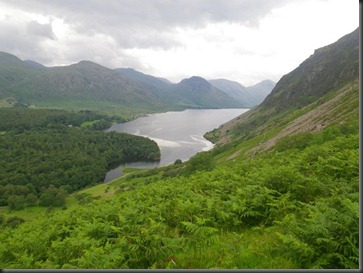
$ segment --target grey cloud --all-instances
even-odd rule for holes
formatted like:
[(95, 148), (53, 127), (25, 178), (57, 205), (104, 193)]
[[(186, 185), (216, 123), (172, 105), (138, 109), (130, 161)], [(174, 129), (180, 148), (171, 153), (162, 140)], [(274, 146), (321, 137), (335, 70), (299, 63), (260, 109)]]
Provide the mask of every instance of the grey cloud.
[(27, 31), (29, 35), (34, 36), (38, 36), (46, 38), (53, 40), (55, 39), (55, 36), (52, 29), (52, 25), (50, 24), (41, 24), (35, 21), (31, 21), (27, 26)]
[(45, 15), (54, 15), (65, 19), (68, 23), (85, 22), (89, 24), (93, 29), (105, 25), (109, 25), (136, 26), (172, 27), (179, 26), (193, 26), (202, 24), (208, 21), (230, 21), (242, 23), (256, 22), (273, 8), (279, 7), (291, 1), (287, 0), (221, 0), (124, 0), (90, 0), (86, 1), (78, 0), (69, 1), (57, 0), (50, 1), (46, 0), (12, 0), (8, 5), (16, 7), (25, 7), (29, 10), (41, 12)]
[[(274, 8), (279, 7), (290, 1), (288, 0), (204, 0), (121, 0), (90, 0), (86, 1), (78, 0), (69, 1), (57, 0), (50, 1), (46, 0), (14, 0), (6, 2), (8, 6), (17, 7), (48, 16), (61, 18), (77, 32), (91, 36), (100, 33), (113, 37), (121, 47), (128, 48), (136, 47), (141, 48), (159, 47), (163, 49), (181, 45), (173, 37), (172, 33), (176, 27), (202, 27), (209, 22), (234, 22), (249, 25), (258, 25), (259, 20)], [(47, 29), (42, 29), (45, 33)]]

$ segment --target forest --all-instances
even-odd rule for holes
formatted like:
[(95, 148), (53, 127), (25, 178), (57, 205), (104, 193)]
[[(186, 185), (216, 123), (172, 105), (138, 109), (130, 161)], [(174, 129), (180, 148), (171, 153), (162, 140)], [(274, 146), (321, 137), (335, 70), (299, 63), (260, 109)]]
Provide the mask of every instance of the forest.
[(0, 109), (1, 126), (0, 145), (0, 206), (7, 206), (11, 209), (20, 209), (37, 204), (45, 206), (63, 206), (67, 195), (79, 189), (102, 182), (107, 171), (122, 163), (142, 160), (147, 161), (159, 160), (160, 156), (160, 150), (155, 142), (146, 138), (112, 132), (107, 133), (100, 131), (111, 125), (115, 121), (121, 121), (116, 117), (110, 117), (88, 111), (80, 112), (67, 112), (62, 110), (30, 109), (22, 107)]

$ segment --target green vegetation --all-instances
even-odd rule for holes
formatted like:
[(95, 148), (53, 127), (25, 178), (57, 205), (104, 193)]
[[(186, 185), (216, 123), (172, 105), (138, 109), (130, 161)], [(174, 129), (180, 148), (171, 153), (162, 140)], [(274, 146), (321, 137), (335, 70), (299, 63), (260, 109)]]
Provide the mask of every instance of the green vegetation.
[[(2, 218), (4, 230), (0, 236), (0, 259), (2, 268), (358, 268), (358, 238), (359, 203), (358, 186), (359, 168), (358, 164), (359, 142), (356, 121), (350, 125), (328, 128), (319, 134), (303, 134), (281, 140), (274, 149), (256, 156), (253, 159), (185, 174), (179, 173), (177, 177), (160, 178), (160, 173), (152, 170), (133, 178), (128, 176), (120, 179), (118, 193), (105, 199), (93, 200), (90, 194), (80, 194), (77, 198), (82, 205), (47, 213), (47, 217), (21, 223), (16, 219)], [(300, 146), (300, 139), (308, 139), (306, 145)]]
[[(216, 140), (229, 139), (225, 145), (219, 144), (209, 152), (199, 153), (186, 162), (177, 161), (169, 166), (147, 170), (126, 169), (123, 177), (110, 183), (79, 189), (97, 180), (94, 171), (109, 167), (125, 157), (118, 157), (121, 151), (129, 150), (126, 157), (135, 158), (142, 151), (150, 149), (146, 156), (156, 157), (158, 150), (152, 148), (153, 142), (115, 134), (109, 134), (79, 127), (91, 127), (104, 117), (89, 119), (80, 118), (78, 125), (70, 127), (69, 120), (56, 123), (49, 111), (49, 118), (31, 118), (26, 123), (15, 119), (17, 109), (0, 110), (12, 112), (13, 122), (5, 122), (0, 137), (0, 181), (1, 185), (0, 193), (7, 192), (0, 211), (0, 268), (109, 269), (132, 269), (136, 268), (167, 269), (201, 268), (220, 269), (359, 269), (359, 129), (358, 54), (358, 29), (334, 44), (319, 50), (293, 72), (283, 77), (269, 97), (259, 106), (208, 135)], [(75, 168), (76, 177), (71, 184), (61, 176)], [(18, 81), (15, 77), (0, 77), (0, 81)], [(140, 152), (132, 145), (143, 146)], [(73, 193), (66, 198), (66, 191)]]
[[(327, 121), (326, 129), (291, 134), (279, 138), (274, 146), (258, 152), (250, 152), (262, 142), (266, 142), (281, 132), (278, 125), (264, 134), (244, 139), (237, 138), (230, 143), (196, 155), (187, 162), (177, 161), (173, 164), (159, 169), (143, 170), (125, 169), (123, 177), (108, 184), (102, 184), (76, 191), (64, 199), (59, 208), (52, 204), (48, 208), (25, 204), (37, 198), (39, 203), (62, 196), (64, 187), (57, 190), (51, 185), (40, 194), (28, 194), (22, 198), (13, 198), (7, 208), (19, 206), (20, 210), (0, 209), (0, 223), (2, 230), (0, 237), (0, 267), (5, 268), (166, 268), (174, 269), (193, 268), (239, 269), (244, 268), (275, 269), (310, 268), (359, 269), (359, 118), (357, 108), (358, 93), (356, 87), (347, 92), (343, 89), (326, 99), (334, 101), (328, 111), (319, 112), (319, 120)], [(291, 112), (282, 119), (284, 125), (299, 117), (317, 108), (310, 107)], [(102, 133), (58, 124), (53, 130), (59, 127), (70, 131)], [(342, 103), (345, 109), (333, 118), (332, 114)], [(7, 137), (8, 131), (0, 137)], [(24, 187), (33, 188), (28, 183)]]
[[(106, 172), (121, 163), (143, 160), (158, 160), (160, 156), (160, 150), (154, 141), (142, 137), (112, 132), (108, 133), (96, 130), (102, 129), (111, 124), (110, 117), (95, 114), (91, 112), (69, 113), (59, 110), (34, 110), (21, 107), (0, 109), (0, 117), (2, 121), (0, 128), (4, 132), (0, 137), (0, 205), (8, 205), (10, 209), (17, 210), (38, 204), (44, 206), (64, 206), (66, 195), (79, 189), (102, 182)], [(91, 122), (87, 126), (90, 130), (79, 128), (87, 122)]]

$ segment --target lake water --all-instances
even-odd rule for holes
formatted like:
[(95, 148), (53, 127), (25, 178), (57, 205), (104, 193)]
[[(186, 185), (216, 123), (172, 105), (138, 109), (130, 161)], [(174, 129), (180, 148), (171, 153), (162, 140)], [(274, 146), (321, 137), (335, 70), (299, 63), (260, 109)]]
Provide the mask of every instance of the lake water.
[[(161, 151), (161, 158), (160, 162), (137, 162), (124, 164), (123, 166), (135, 168), (152, 168), (173, 164), (177, 158), (185, 161), (200, 151), (206, 151), (212, 149), (214, 145), (202, 136), (207, 132), (216, 128), (250, 109), (205, 109), (201, 110), (189, 109), (179, 112), (170, 112), (153, 114), (125, 123), (115, 124), (106, 131), (112, 131), (123, 132), (148, 137), (157, 142)], [(121, 168), (119, 167), (107, 173), (105, 182), (111, 181), (121, 175)]]

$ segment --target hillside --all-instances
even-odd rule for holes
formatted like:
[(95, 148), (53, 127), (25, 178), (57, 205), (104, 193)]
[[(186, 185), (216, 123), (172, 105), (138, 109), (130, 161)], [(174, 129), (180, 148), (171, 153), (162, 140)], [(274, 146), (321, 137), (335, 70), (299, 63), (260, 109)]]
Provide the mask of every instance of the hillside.
[(132, 69), (110, 69), (90, 61), (83, 61), (68, 66), (56, 67), (46, 67), (34, 61), (23, 61), (11, 54), (0, 53), (0, 100), (6, 101), (10, 104), (15, 102), (19, 104), (32, 105), (51, 108), (84, 109), (100, 110), (107, 113), (120, 113), (129, 116), (153, 112), (172, 110), (182, 110), (188, 108), (218, 108), (243, 107), (234, 101), (229, 95), (222, 92), (207, 83), (199, 89), (195, 85), (173, 84), (163, 79), (144, 74)]
[(36, 75), (39, 71), (39, 69), (21, 60), (15, 56), (4, 52), (0, 52), (0, 99), (7, 98), (7, 97), (12, 98), (13, 94), (11, 90), (14, 84), (18, 83), (32, 76)]
[[(284, 137), (272, 150), (259, 152), (248, 158), (243, 154), (228, 158), (236, 149), (258, 147), (257, 141), (222, 147), (208, 153), (201, 153), (185, 163), (147, 171), (134, 171), (115, 181), (81, 191), (69, 197), (63, 209), (40, 210), (36, 207), (27, 207), (27, 211), (11, 212), (0, 211), (1, 224), (4, 229), (0, 233), (0, 267), (5, 268), (46, 268), (79, 269), (84, 268), (105, 269), (118, 268), (131, 269), (145, 268), (158, 269), (297, 269), (357, 269), (359, 265), (359, 117), (356, 109), (347, 121), (336, 126), (326, 128), (317, 133), (303, 133)], [(358, 91), (351, 93), (352, 101), (336, 96), (336, 100), (351, 108), (357, 108)]]
[[(336, 42), (332, 44), (319, 49), (311, 56), (291, 72), (283, 76), (263, 102), (259, 106), (236, 118), (229, 123), (222, 126), (220, 129), (208, 134), (208, 138), (218, 143), (223, 143), (230, 140), (239, 139), (250, 138), (259, 134), (263, 134), (267, 131), (280, 126), (284, 127), (291, 121), (284, 116), (296, 110), (301, 114), (309, 109), (308, 104), (314, 103), (312, 107), (316, 107), (329, 99), (329, 94), (345, 90), (343, 87), (349, 85), (355, 90), (358, 82), (359, 68), (359, 29), (356, 30), (340, 39)], [(322, 123), (321, 127), (329, 125)]]
[[(283, 77), (262, 104), (207, 135), (219, 144), (210, 151), (197, 154), (188, 161), (150, 170), (125, 170), (124, 176), (108, 184), (102, 184), (76, 192), (68, 197), (63, 207), (42, 209), (37, 206), (28, 206), (26, 210), (15, 211), (5, 207), (0, 208), (0, 268), (109, 269), (338, 269), (357, 269), (361, 268), (359, 233), (360, 229), (359, 160), (359, 103), (357, 30), (322, 50), (331, 53), (322, 58), (320, 49), (296, 69)], [(210, 87), (202, 79), (192, 78), (182, 84), (195, 86), (200, 90)], [(335, 71), (340, 71), (337, 77), (329, 76)]]
[(208, 80), (211, 84), (235, 99), (235, 100), (239, 102), (246, 108), (251, 108), (261, 103), (271, 91), (275, 85), (275, 83), (269, 80), (266, 80), (252, 86), (246, 87), (237, 82), (224, 79), (217, 79), (213, 80)]
[(19, 99), (28, 104), (43, 104), (47, 102), (56, 100), (65, 103), (68, 101), (76, 102), (89, 101), (99, 101), (120, 106), (139, 105), (146, 107), (159, 107), (164, 106), (151, 92), (142, 88), (138, 83), (131, 80), (110, 69), (89, 61), (81, 61), (79, 63), (64, 67), (55, 67), (49, 68), (36, 75), (13, 85), (11, 90)]

